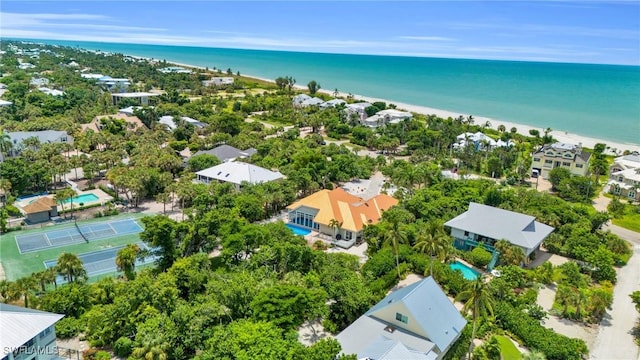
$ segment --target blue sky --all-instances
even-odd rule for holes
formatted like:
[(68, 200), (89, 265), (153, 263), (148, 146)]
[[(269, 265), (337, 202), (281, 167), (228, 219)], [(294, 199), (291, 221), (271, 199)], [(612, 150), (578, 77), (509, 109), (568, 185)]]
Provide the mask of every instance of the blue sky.
[(406, 1), (401, 2), (363, 1), (341, 2), (319, 1), (248, 2), (196, 1), (57, 1), (1, 0), (0, 5), (0, 36), (10, 38), (53, 39), (219, 47), (341, 53), (403, 55), (419, 56), (640, 65), (640, 1), (541, 1), (535, 2), (513, 1)]

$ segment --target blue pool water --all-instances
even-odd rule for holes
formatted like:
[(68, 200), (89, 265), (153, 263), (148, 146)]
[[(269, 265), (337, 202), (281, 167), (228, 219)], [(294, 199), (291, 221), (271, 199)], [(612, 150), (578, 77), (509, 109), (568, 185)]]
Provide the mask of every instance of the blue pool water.
[(84, 194), (68, 199), (63, 202), (65, 204), (69, 204), (73, 199), (73, 203), (76, 204), (92, 202), (99, 200), (98, 196), (90, 193), (88, 194)]
[(311, 230), (306, 229), (295, 225), (293, 224), (287, 223), (286, 226), (290, 229), (291, 229), (294, 234), (296, 235), (305, 236), (311, 233)]
[(475, 270), (460, 262), (456, 261), (456, 262), (450, 264), (450, 268), (453, 270), (457, 270), (461, 272), (462, 272), (463, 277), (468, 280), (473, 280), (477, 279), (480, 274)]

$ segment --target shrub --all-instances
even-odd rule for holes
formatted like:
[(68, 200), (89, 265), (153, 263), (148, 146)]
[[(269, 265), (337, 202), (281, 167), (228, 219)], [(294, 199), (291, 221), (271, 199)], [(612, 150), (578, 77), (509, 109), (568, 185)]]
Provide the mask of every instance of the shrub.
[(123, 358), (127, 358), (130, 355), (133, 350), (133, 344), (134, 346), (133, 340), (130, 339), (126, 337), (120, 337), (114, 344), (113, 349), (114, 353), (119, 357)]
[(6, 210), (10, 216), (21, 216), (21, 212), (18, 209), (18, 208), (13, 205), (9, 204), (8, 203), (5, 207)]
[(474, 248), (469, 255), (469, 259), (473, 265), (477, 267), (482, 268), (486, 267), (491, 261), (492, 257), (491, 253), (480, 246)]
[(82, 329), (83, 325), (82, 321), (73, 317), (65, 317), (56, 323), (55, 327), (56, 331), (56, 336), (61, 339), (66, 339), (74, 337), (78, 335)]
[(327, 249), (328, 247), (322, 240), (318, 240), (314, 242), (312, 248), (315, 250), (320, 250), (322, 251)]
[(108, 352), (104, 351), (97, 351), (94, 357), (95, 360), (109, 360), (111, 359), (111, 355)]
[(573, 359), (578, 360), (582, 359), (588, 352), (587, 346), (583, 340), (571, 338), (558, 334), (554, 331), (543, 327), (538, 321), (522, 311), (518, 310), (508, 303), (499, 302), (494, 305), (494, 313), (497, 323), (505, 330), (510, 332), (519, 338), (525, 346), (543, 352), (549, 360)]

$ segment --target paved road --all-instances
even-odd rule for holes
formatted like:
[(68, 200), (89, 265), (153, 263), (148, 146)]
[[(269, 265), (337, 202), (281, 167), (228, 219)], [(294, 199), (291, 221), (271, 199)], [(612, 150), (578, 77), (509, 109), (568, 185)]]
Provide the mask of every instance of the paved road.
[(614, 297), (612, 309), (601, 323), (597, 338), (592, 349), (590, 349), (591, 359), (605, 359), (610, 360), (625, 359), (640, 359), (640, 353), (638, 347), (634, 342), (631, 332), (639, 316), (629, 295), (633, 291), (640, 290), (640, 256), (640, 234), (611, 224), (604, 227), (613, 233), (632, 243), (634, 247), (634, 253), (628, 264), (618, 271), (618, 281), (614, 289)]

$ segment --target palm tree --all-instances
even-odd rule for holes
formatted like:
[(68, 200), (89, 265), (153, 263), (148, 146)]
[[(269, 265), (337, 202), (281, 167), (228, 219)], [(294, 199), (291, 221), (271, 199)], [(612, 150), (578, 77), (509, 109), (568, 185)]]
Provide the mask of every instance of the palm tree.
[(434, 256), (437, 256), (441, 261), (445, 257), (450, 241), (450, 237), (445, 233), (443, 225), (440, 221), (429, 221), (421, 230), (418, 234), (416, 243), (413, 247), (421, 253), (427, 253), (431, 256), (430, 271), (430, 276), (433, 276), (433, 268)]
[(5, 205), (6, 207), (6, 202), (10, 192), (12, 184), (11, 183), (8, 179), (4, 178), (0, 178), (0, 193), (2, 193), (2, 196), (0, 196), (2, 199), (4, 207)]
[(67, 280), (70, 283), (86, 277), (86, 270), (84, 269), (82, 261), (78, 257), (77, 255), (70, 253), (63, 253), (59, 256), (56, 267), (59, 274), (64, 276)]
[(169, 345), (166, 343), (158, 343), (158, 341), (153, 340), (151, 341), (147, 341), (140, 347), (135, 348), (131, 354), (132, 358), (136, 359), (153, 360), (166, 360), (167, 358), (166, 349)]
[(572, 303), (573, 291), (569, 286), (565, 285), (559, 285), (556, 292), (555, 300), (559, 305), (563, 306), (563, 315), (566, 315), (568, 311), (568, 306)]
[(13, 147), (13, 145), (12, 141), (10, 137), (7, 133), (1, 133), (0, 136), (0, 158), (4, 157), (5, 156), (9, 156), (10, 153)]
[(19, 279), (13, 283), (15, 293), (19, 295), (18, 296), (23, 298), (25, 308), (29, 308), (29, 298), (34, 290), (37, 288), (37, 281), (33, 277), (29, 276), (25, 277)]
[(333, 236), (332, 240), (335, 240), (336, 238), (336, 228), (339, 232), (343, 223), (338, 221), (337, 219), (331, 219), (329, 222), (328, 226), (332, 229), (333, 229)]
[(468, 353), (468, 358), (471, 359), (471, 355), (473, 348), (473, 339), (475, 339), (477, 327), (478, 319), (493, 316), (493, 299), (489, 283), (485, 281), (485, 277), (483, 276), (477, 278), (474, 282), (470, 283), (467, 289), (461, 292), (455, 299), (466, 301), (462, 310), (465, 314), (471, 311), (473, 321), (473, 325), (471, 342)]
[(135, 276), (135, 262), (139, 253), (140, 253), (140, 247), (136, 244), (129, 244), (117, 253), (116, 261), (117, 269), (120, 271), (124, 271), (125, 275), (128, 280), (132, 280)]
[(407, 238), (406, 232), (400, 225), (398, 221), (394, 221), (391, 226), (387, 231), (384, 236), (384, 243), (391, 244), (395, 254), (396, 262), (397, 269), (398, 279), (401, 280), (401, 276), (399, 266), (399, 245), (405, 242)]
[(12, 289), (11, 283), (6, 280), (0, 280), (0, 298), (2, 298), (2, 302), (6, 304), (7, 303), (12, 300), (11, 299), (11, 287)]
[(587, 302), (588, 298), (586, 291), (583, 289), (578, 288), (574, 288), (573, 299), (573, 304), (575, 305), (576, 309), (576, 320), (580, 320), (582, 319), (582, 315), (581, 313), (583, 305)]
[[(62, 207), (63, 213), (65, 208), (64, 205), (65, 204), (67, 200), (71, 199), (70, 202), (71, 208), (73, 211), (73, 197), (77, 194), (74, 190), (69, 187), (63, 189), (58, 191), (55, 195), (55, 199)], [(73, 214), (72, 212), (72, 216), (73, 218)]]

